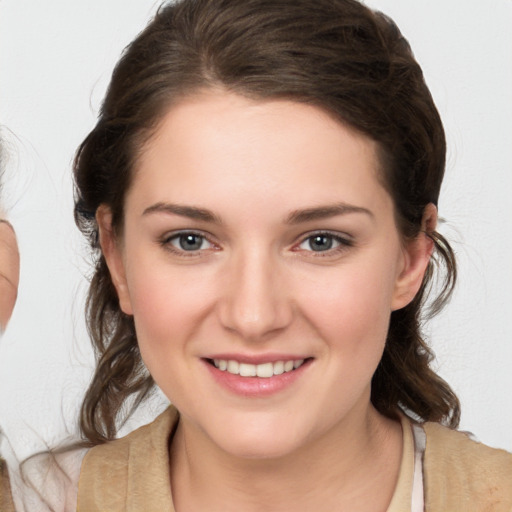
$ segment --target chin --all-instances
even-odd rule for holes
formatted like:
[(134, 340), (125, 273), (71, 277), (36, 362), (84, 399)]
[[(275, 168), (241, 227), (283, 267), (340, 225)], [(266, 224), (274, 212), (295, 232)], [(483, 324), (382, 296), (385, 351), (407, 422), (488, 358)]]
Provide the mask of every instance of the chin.
[(272, 422), (252, 420), (246, 417), (244, 421), (232, 421), (227, 429), (225, 423), (215, 432), (211, 432), (210, 437), (220, 449), (234, 457), (246, 459), (278, 459), (291, 454), (307, 443), (306, 436), (302, 436), (285, 422)]
[(278, 438), (268, 439), (261, 437), (262, 438), (249, 440), (245, 439), (231, 439), (225, 443), (224, 450), (232, 456), (238, 458), (243, 459), (260, 460), (279, 459), (291, 454), (297, 449), (297, 445), (286, 440), (282, 440)]

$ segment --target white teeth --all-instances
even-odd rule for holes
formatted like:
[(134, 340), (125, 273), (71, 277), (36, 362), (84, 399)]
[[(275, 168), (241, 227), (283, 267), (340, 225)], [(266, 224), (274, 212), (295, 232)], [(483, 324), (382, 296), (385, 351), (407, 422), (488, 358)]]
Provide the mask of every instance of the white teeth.
[(247, 377), (252, 377), (256, 376), (256, 366), (251, 364), (241, 363), (240, 362), (239, 368), (239, 372), (240, 376)]
[(263, 363), (265, 364), (260, 364), (256, 366), (256, 373), (258, 377), (267, 378), (269, 378), (273, 376), (273, 364), (271, 363)]
[(235, 374), (239, 374), (239, 364), (238, 362), (233, 360), (229, 360), (227, 363), (227, 371), (230, 373)]
[(279, 375), (283, 373), (284, 373), (284, 362), (280, 361), (278, 361), (274, 363), (274, 375)]
[(304, 363), (304, 359), (271, 362), (259, 364), (257, 365), (245, 363), (240, 363), (234, 360), (213, 359), (215, 367), (222, 371), (226, 371), (232, 374), (239, 375), (243, 377), (252, 377), (269, 378), (275, 375), (280, 375), (298, 368)]

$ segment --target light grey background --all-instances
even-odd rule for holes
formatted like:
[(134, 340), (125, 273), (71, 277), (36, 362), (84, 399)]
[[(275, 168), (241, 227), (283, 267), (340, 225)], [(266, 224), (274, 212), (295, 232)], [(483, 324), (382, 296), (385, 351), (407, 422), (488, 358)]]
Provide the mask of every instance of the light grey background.
[[(90, 0), (83, 2), (64, 0), (0, 0), (0, 119), (10, 155), (7, 172), (5, 204), (18, 233), (22, 260), (20, 295), (12, 321), (0, 345), (0, 423), (20, 459), (75, 432), (78, 407), (93, 364), (83, 321), (83, 301), (89, 269), (87, 250), (72, 220), (71, 163), (75, 149), (93, 125), (112, 69), (123, 47), (141, 30), (158, 5), (154, 0)], [(487, 444), (512, 450), (512, 173), (512, 0), (367, 0), (369, 4), (392, 16), (412, 45), (445, 123), (449, 145), (447, 173), (440, 203), (440, 215), (447, 220), (440, 230), (452, 241), (459, 258), (460, 278), (456, 294), (446, 311), (427, 327), (437, 356), (436, 366), (460, 396), (463, 408), (461, 428), (472, 431)], [(163, 407), (163, 399), (158, 396), (126, 426), (126, 430), (148, 420)]]

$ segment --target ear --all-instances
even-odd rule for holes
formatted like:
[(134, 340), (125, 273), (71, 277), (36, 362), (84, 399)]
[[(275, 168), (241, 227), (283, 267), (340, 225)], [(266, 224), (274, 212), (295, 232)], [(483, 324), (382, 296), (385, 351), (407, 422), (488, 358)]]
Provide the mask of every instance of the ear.
[(422, 220), (421, 229), (417, 236), (412, 240), (407, 241), (403, 249), (403, 260), (402, 267), (396, 281), (392, 304), (392, 310), (398, 310), (408, 305), (414, 298), (422, 285), (423, 279), (425, 273), (434, 249), (434, 242), (427, 234), (434, 232), (437, 222), (437, 209), (434, 204), (430, 203), (425, 208)]
[(96, 219), (99, 231), (99, 240), (103, 255), (109, 269), (111, 278), (118, 295), (120, 307), (123, 312), (129, 315), (133, 314), (131, 302), (126, 278), (125, 265), (120, 245), (120, 241), (116, 237), (112, 225), (112, 214), (110, 208), (105, 205), (100, 205), (97, 210), (96, 215)]

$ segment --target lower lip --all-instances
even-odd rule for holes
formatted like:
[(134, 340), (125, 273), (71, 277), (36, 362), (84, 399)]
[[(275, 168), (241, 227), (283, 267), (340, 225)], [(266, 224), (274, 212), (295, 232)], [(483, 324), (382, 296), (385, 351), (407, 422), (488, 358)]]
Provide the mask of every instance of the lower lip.
[(308, 359), (297, 369), (267, 378), (255, 377), (244, 377), (220, 370), (204, 359), (204, 363), (212, 376), (221, 386), (238, 395), (249, 397), (266, 397), (278, 393), (291, 386), (305, 371), (312, 361)]

